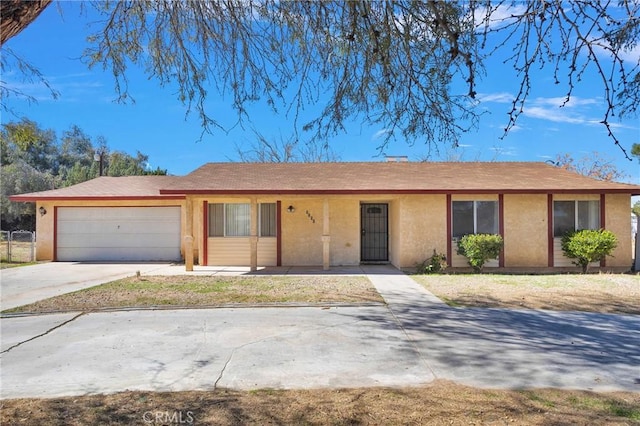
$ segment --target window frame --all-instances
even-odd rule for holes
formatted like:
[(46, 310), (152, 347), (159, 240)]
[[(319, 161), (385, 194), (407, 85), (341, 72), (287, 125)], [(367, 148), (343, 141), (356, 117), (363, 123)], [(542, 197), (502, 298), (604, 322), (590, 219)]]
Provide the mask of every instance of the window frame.
[[(577, 231), (583, 229), (597, 230), (602, 228), (602, 221), (600, 208), (601, 208), (600, 200), (577, 200), (553, 200), (553, 214), (552, 218), (553, 222), (553, 234), (554, 238), (562, 238), (566, 232)], [(561, 234), (556, 234), (556, 207), (557, 203), (573, 203), (573, 230), (568, 230)], [(595, 211), (597, 215), (596, 220), (597, 224), (593, 227), (579, 227), (579, 223), (584, 223), (584, 218), (580, 218), (580, 212), (583, 211), (580, 207), (580, 203), (588, 203), (586, 211), (588, 212)], [(595, 207), (592, 209), (589, 204), (592, 203)], [(590, 222), (588, 217), (586, 223)]]
[(493, 203), (493, 211), (495, 220), (494, 223), (494, 230), (491, 234), (500, 234), (500, 209), (498, 200), (451, 200), (451, 236), (452, 240), (457, 241), (465, 235), (470, 235), (469, 233), (457, 236), (455, 230), (455, 212), (454, 203), (472, 203), (473, 232), (474, 235), (479, 233), (478, 230), (478, 207), (479, 203)]
[[(243, 205), (250, 206), (250, 203), (208, 203), (207, 213), (208, 233), (208, 238), (245, 238), (251, 236), (251, 218), (249, 213), (248, 222), (248, 233), (245, 235), (229, 235), (227, 224), (227, 205)], [(266, 238), (273, 238), (277, 237), (277, 203), (273, 202), (274, 203), (258, 203), (258, 236)], [(271, 220), (274, 222), (270, 225), (273, 235), (263, 235), (263, 226), (262, 222), (263, 210), (262, 205), (272, 205), (273, 213)], [(222, 213), (222, 217), (217, 220), (219, 224), (218, 226), (222, 228), (222, 235), (213, 235), (214, 229), (211, 216), (217, 210)], [(213, 206), (222, 206), (220, 207), (215, 207)]]

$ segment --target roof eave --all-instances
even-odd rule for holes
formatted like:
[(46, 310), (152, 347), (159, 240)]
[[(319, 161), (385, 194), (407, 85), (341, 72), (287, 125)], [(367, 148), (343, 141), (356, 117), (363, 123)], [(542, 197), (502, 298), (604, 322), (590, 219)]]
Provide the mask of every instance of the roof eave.
[(184, 194), (177, 195), (147, 196), (42, 196), (20, 195), (15, 195), (9, 196), (10, 201), (27, 202), (50, 201), (123, 201), (146, 200), (182, 200), (186, 198)]
[(166, 189), (160, 191), (161, 194), (206, 195), (242, 195), (260, 194), (313, 195), (337, 195), (360, 194), (374, 194), (378, 195), (383, 194), (621, 194), (640, 195), (640, 188), (636, 189), (626, 188), (594, 189), (569, 189), (564, 188), (560, 189), (341, 189), (307, 190), (251, 189), (238, 190), (206, 189), (187, 190), (183, 189), (177, 190)]

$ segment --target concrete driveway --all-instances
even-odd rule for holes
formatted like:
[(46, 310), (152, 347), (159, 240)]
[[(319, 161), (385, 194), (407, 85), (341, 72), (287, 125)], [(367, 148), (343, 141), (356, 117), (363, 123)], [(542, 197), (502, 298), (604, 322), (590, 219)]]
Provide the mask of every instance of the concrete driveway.
[(49, 262), (26, 266), (4, 269), (0, 270), (0, 309), (5, 310), (62, 294), (90, 287), (114, 280), (135, 275), (137, 271), (148, 273), (166, 268), (170, 264), (164, 263), (124, 263), (120, 264), (110, 263), (54, 262)]
[(2, 318), (1, 366), (2, 398), (63, 396), (135, 390), (172, 391), (221, 387), (239, 389), (272, 388), (302, 388), (421, 385), (436, 379), (446, 379), (473, 386), (488, 388), (525, 388), (548, 387), (583, 389), (599, 391), (622, 390), (640, 392), (640, 317), (632, 316), (514, 310), (449, 308), (401, 272), (382, 267), (368, 267), (364, 270), (388, 304), (376, 306), (242, 308), (169, 310), (148, 310), (90, 313), (70, 313), (29, 317)]

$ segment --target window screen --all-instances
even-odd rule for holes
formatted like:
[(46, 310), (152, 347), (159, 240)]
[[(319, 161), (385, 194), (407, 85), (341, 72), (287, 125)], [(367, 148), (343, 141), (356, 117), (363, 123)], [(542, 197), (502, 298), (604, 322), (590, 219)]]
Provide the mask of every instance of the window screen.
[(470, 234), (497, 234), (499, 231), (499, 218), (498, 203), (494, 201), (454, 201), (452, 204), (452, 224), (453, 238), (460, 238), (465, 235)]
[(265, 237), (271, 237), (276, 236), (276, 203), (264, 203), (260, 205), (260, 236)]
[(481, 234), (498, 234), (499, 230), (498, 210), (496, 201), (476, 201), (476, 233)]
[(600, 225), (600, 203), (596, 200), (590, 200), (588, 201), (554, 201), (554, 210), (553, 214), (554, 232), (554, 237), (561, 237), (568, 232), (585, 229), (599, 229)]
[(217, 204), (209, 204), (209, 237), (224, 237), (224, 204), (215, 203)]
[(460, 238), (465, 235), (474, 233), (474, 224), (473, 201), (455, 201), (452, 203), (453, 217), (453, 238)]
[(578, 219), (577, 230), (586, 229), (600, 229), (600, 210), (599, 201), (578, 201)]

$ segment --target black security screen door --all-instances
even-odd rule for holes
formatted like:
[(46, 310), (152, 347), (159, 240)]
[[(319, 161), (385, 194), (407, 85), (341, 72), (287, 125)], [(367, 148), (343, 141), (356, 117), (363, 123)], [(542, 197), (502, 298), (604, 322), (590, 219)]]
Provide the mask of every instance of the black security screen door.
[(361, 204), (361, 262), (379, 262), (388, 261), (388, 204)]

